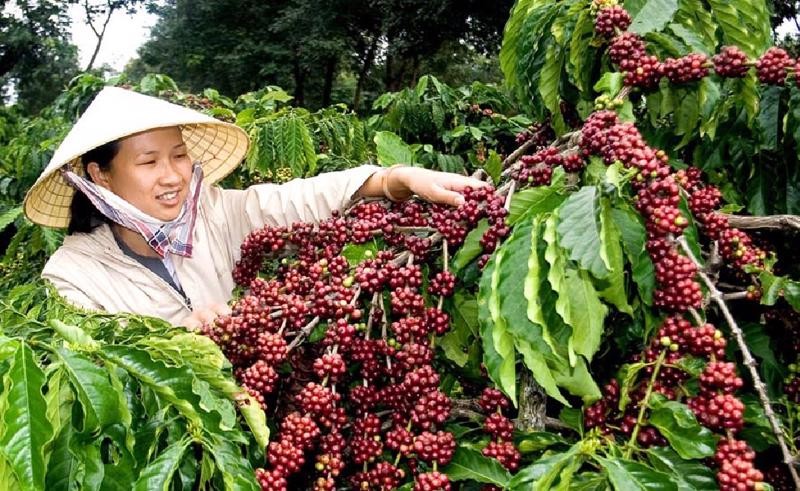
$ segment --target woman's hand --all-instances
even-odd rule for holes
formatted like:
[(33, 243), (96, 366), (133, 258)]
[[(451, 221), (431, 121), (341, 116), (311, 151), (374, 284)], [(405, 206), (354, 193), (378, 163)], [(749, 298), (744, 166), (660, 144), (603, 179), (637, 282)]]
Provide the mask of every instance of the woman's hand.
[(489, 185), (481, 180), (452, 173), (440, 172), (417, 167), (403, 167), (384, 169), (374, 174), (362, 187), (358, 194), (367, 197), (385, 197), (395, 200), (406, 200), (412, 195), (416, 195), (430, 202), (459, 206), (465, 201), (461, 193), (466, 187), (477, 188)]
[(231, 310), (229, 306), (225, 304), (212, 304), (202, 308), (198, 308), (193, 311), (192, 314), (183, 319), (179, 325), (186, 327), (189, 331), (195, 331), (204, 325), (213, 323), (216, 318), (220, 316), (230, 314)]

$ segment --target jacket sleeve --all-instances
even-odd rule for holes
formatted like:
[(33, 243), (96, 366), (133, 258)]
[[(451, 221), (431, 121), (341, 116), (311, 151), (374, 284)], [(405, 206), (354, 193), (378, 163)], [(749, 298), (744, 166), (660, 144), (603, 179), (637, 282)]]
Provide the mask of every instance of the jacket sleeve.
[(93, 300), (74, 284), (57, 275), (48, 274), (45, 269), (41, 275), (43, 279), (47, 280), (54, 286), (56, 290), (68, 303), (81, 308), (94, 311), (104, 311), (103, 307)]
[(212, 214), (217, 215), (221, 210), (227, 223), (231, 238), (237, 247), (248, 233), (265, 225), (278, 226), (288, 226), (295, 222), (316, 222), (329, 218), (334, 211), (343, 209), (352, 199), (354, 195), (369, 177), (381, 167), (365, 165), (352, 169), (322, 174), (312, 178), (296, 179), (281, 185), (271, 184), (254, 185), (244, 190), (226, 190), (216, 187), (210, 189), (211, 197)]

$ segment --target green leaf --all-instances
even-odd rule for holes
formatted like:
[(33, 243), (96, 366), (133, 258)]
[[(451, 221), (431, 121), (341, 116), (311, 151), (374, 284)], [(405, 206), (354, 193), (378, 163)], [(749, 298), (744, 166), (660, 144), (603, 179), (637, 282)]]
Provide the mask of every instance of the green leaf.
[(758, 119), (762, 137), (762, 148), (765, 150), (777, 150), (778, 145), (779, 135), (782, 125), (780, 110), (782, 95), (785, 87), (770, 86), (762, 90)]
[(633, 18), (631, 25), (627, 31), (643, 35), (652, 32), (661, 31), (672, 19), (678, 9), (678, 0), (648, 0)]
[(584, 401), (588, 402), (597, 400), (602, 397), (600, 390), (593, 378), (584, 359), (578, 356), (574, 367), (570, 367), (566, 363), (556, 369), (555, 376), (558, 385), (568, 390), (571, 394), (582, 397)]
[(458, 250), (451, 262), (451, 269), (456, 273), (462, 270), (483, 252), (483, 248), (480, 244), (480, 240), (487, 229), (489, 225), (487, 219), (481, 219), (476, 226), (466, 237), (463, 244)]
[(800, 282), (792, 281), (786, 284), (784, 291), (784, 298), (795, 311), (800, 312)]
[(763, 325), (756, 323), (747, 323), (741, 325), (746, 343), (753, 355), (759, 359), (759, 370), (766, 384), (768, 395), (773, 398), (779, 396), (780, 390), (780, 384), (786, 374), (785, 365), (781, 364), (777, 359), (770, 338)]
[(89, 350), (97, 349), (100, 345), (80, 327), (67, 324), (58, 319), (50, 319), (48, 322), (53, 329), (70, 344)]
[(601, 252), (603, 248), (599, 218), (599, 192), (595, 186), (586, 186), (570, 196), (560, 207), (558, 212), (559, 220), (557, 228), (560, 246), (569, 251), (571, 259), (578, 262), (581, 267), (591, 272), (593, 276), (599, 279), (606, 278), (609, 274), (609, 265), (606, 259), (602, 257)]
[(608, 479), (602, 474), (591, 472), (584, 472), (574, 476), (570, 485), (570, 491), (606, 491), (609, 489), (608, 484)]
[(473, 126), (469, 126), (467, 127), (472, 137), (476, 140), (480, 140), (483, 136), (483, 132), (480, 128)]
[(2, 397), (6, 400), (7, 408), (2, 416), (3, 420), (4, 432), (0, 438), (0, 451), (10, 466), (23, 489), (44, 489), (45, 479), (45, 449), (54, 436), (52, 427), (46, 416), (46, 402), (42, 392), (45, 381), (44, 374), (35, 361), (31, 348), (24, 342), (20, 342), (14, 353), (11, 365), (3, 378), (4, 391)]
[(613, 305), (621, 312), (633, 316), (633, 310), (628, 301), (626, 288), (622, 246), (620, 242), (621, 235), (614, 222), (611, 205), (604, 197), (601, 201), (601, 210), (600, 217), (603, 249), (600, 254), (607, 259), (610, 269), (608, 278), (596, 281), (600, 297)]
[[(567, 259), (563, 249), (559, 246), (556, 226), (558, 219), (557, 214), (555, 213), (546, 220), (543, 237), (546, 244), (544, 256), (549, 266), (547, 273), (547, 279), (550, 286), (555, 295), (555, 309), (562, 322), (569, 326), (572, 318), (572, 309), (567, 294), (565, 282)], [(538, 282), (538, 270), (537, 277), (530, 280), (530, 287), (526, 281), (526, 298), (529, 304), (528, 315), (535, 322), (539, 322), (546, 328), (548, 323), (545, 319), (542, 303), (540, 299), (544, 296), (541, 293), (542, 287)], [(568, 342), (567, 351), (567, 356), (571, 365), (576, 364), (576, 356), (572, 344)], [(533, 272), (532, 266), (537, 263), (529, 262), (529, 270)], [(555, 351), (556, 347), (552, 341), (548, 342)], [(531, 261), (535, 260), (533, 255)]]
[(191, 383), (193, 378), (186, 367), (172, 367), (159, 360), (154, 360), (148, 352), (142, 349), (130, 346), (108, 345), (97, 353), (103, 358), (127, 371), (130, 375), (148, 387), (156, 394), (167, 403), (171, 404), (185, 417), (192, 423), (198, 426), (204, 425), (196, 409), (198, 402), (198, 397), (194, 394)]
[(569, 402), (565, 399), (557, 387), (557, 383), (542, 353), (536, 350), (528, 343), (518, 338), (515, 342), (515, 346), (522, 356), (525, 364), (532, 373), (536, 381), (549, 396), (555, 399), (565, 406), (570, 406)]
[(622, 87), (624, 78), (624, 74), (620, 72), (605, 72), (594, 85), (594, 90), (601, 93), (604, 93), (613, 98), (618, 94)]
[(470, 448), (462, 446), (458, 446), (449, 464), (439, 471), (448, 475), (451, 481), (463, 481), (470, 480), (489, 484), (493, 484), (502, 488), (508, 485), (510, 478), (509, 472), (501, 466), (497, 460), (485, 457), (480, 452)]
[(47, 406), (46, 417), (53, 427), (54, 434), (60, 434), (62, 427), (67, 426), (73, 428), (72, 420), (73, 406), (75, 400), (75, 396), (66, 374), (60, 363), (55, 362), (50, 365), (51, 372), (48, 374), (47, 387), (45, 398)]
[(714, 19), (722, 29), (723, 37), (723, 44), (732, 44), (741, 48), (749, 57), (754, 58), (761, 55), (766, 47), (765, 36), (768, 40), (770, 27), (768, 18), (756, 23), (747, 22), (748, 18), (756, 17), (758, 14), (753, 7), (758, 2), (744, 1), (733, 4), (725, 0), (708, 0), (708, 4), (711, 8), (711, 12)]
[(460, 367), (464, 368), (469, 360), (468, 350), (472, 336), (467, 326), (463, 323), (458, 323), (454, 322), (450, 329), (441, 339), (438, 343), (442, 348), (446, 357)]
[(22, 214), (22, 206), (17, 206), (5, 211), (0, 214), (0, 231), (2, 231), (12, 223)]
[(399, 136), (394, 133), (387, 131), (380, 131), (375, 133), (374, 140), (376, 147), (378, 162), (383, 166), (390, 166), (396, 164), (409, 164), (415, 162), (414, 155), (409, 145), (404, 142)]
[(211, 386), (207, 381), (196, 378), (192, 379), (192, 390), (199, 398), (199, 407), (208, 412), (216, 411), (220, 416), (220, 428), (224, 431), (232, 430), (236, 422), (236, 415), (235, 410), (230, 400), (221, 397), (212, 390)]
[(134, 491), (148, 491), (153, 490), (170, 491), (173, 477), (191, 441), (189, 438), (183, 438), (164, 449), (155, 460), (147, 465), (141, 472), (133, 487)]
[(233, 489), (239, 491), (258, 491), (261, 489), (255, 478), (255, 472), (247, 459), (243, 457), (238, 446), (229, 440), (224, 438), (221, 435), (213, 434), (204, 443), (204, 452), (208, 452), (212, 455), (217, 466), (222, 475), (225, 489)]
[(82, 471), (81, 482), (78, 488), (82, 491), (87, 490), (100, 490), (103, 482), (105, 470), (98, 442), (92, 442), (88, 443), (78, 443), (70, 449), (78, 455), (78, 459), (82, 465)]
[(532, 306), (530, 291), (526, 294), (526, 282), (542, 282), (538, 275), (538, 240), (539, 220), (535, 220), (533, 224), (525, 224), (517, 226), (512, 234), (501, 247), (502, 260), (497, 267), (496, 272), (498, 279), (495, 290), (499, 305), (499, 313), (510, 334), (517, 340), (523, 340), (531, 345), (537, 351), (550, 357), (551, 350), (548, 344), (543, 316), (539, 313), (532, 316), (541, 322), (533, 321), (529, 314), (531, 306), (540, 307), (538, 299), (534, 297)]
[(521, 453), (525, 454), (540, 451), (556, 445), (562, 445), (568, 442), (560, 435), (545, 431), (532, 431), (522, 434), (517, 440), (517, 446)]
[(467, 363), (469, 359), (468, 351), (472, 340), (480, 337), (478, 322), (478, 306), (477, 301), (474, 297), (465, 295), (463, 291), (457, 290), (453, 297), (453, 307), (450, 311), (452, 322), (451, 328), (441, 339), (439, 343), (445, 352), (445, 356), (463, 368)]
[(648, 365), (642, 362), (637, 362), (635, 363), (629, 363), (625, 364), (620, 367), (616, 378), (620, 385), (620, 397), (618, 407), (620, 411), (624, 411), (627, 405), (630, 401), (630, 394), (633, 389), (635, 384), (638, 379), (638, 373)]
[(744, 417), (744, 427), (739, 434), (740, 438), (745, 440), (756, 452), (762, 452), (777, 444), (774, 433), (759, 398), (754, 394), (741, 394), (740, 399), (745, 406)]
[[(527, 274), (524, 280), (524, 296), (527, 303), (527, 317), (534, 324), (541, 327), (543, 340), (554, 353), (559, 353), (559, 347), (552, 338), (549, 328), (549, 323), (545, 315), (543, 303), (545, 271), (543, 273), (542, 253), (539, 246), (540, 228), (539, 224), (544, 217), (537, 217), (531, 230), (531, 245), (536, 244), (536, 247), (531, 247), (527, 265)], [(560, 250), (554, 242), (556, 238), (555, 230), (556, 216), (549, 216), (546, 221), (542, 237), (547, 243), (544, 253), (545, 260), (550, 263), (550, 268), (546, 273), (548, 279), (554, 276), (561, 278), (563, 271), (564, 258)], [(560, 293), (559, 287), (552, 285), (553, 291)], [(574, 357), (571, 351), (568, 355), (571, 363)], [(553, 257), (549, 255), (555, 249), (557, 256)], [(557, 302), (563, 298), (559, 295)]]
[(583, 411), (578, 408), (561, 408), (558, 419), (577, 433), (582, 435), (584, 430), (583, 419)]
[(656, 427), (669, 442), (671, 447), (684, 459), (698, 459), (711, 456), (715, 451), (716, 442), (712, 433), (706, 428), (698, 423), (693, 413), (686, 405), (673, 401), (663, 402), (655, 398), (651, 403), (652, 410), (649, 421), (652, 425)]
[(592, 76), (591, 71), (591, 66), (595, 59), (596, 52), (592, 45), (591, 41), (594, 35), (594, 18), (588, 9), (583, 9), (579, 15), (569, 43), (569, 59), (566, 66), (571, 82), (582, 92), (588, 92), (590, 88)]
[(531, 217), (535, 215), (552, 211), (562, 204), (566, 198), (563, 194), (565, 187), (565, 174), (560, 167), (554, 172), (552, 183), (548, 186), (542, 186), (526, 189), (515, 193), (512, 197), (507, 223), (513, 225), (525, 218)]
[(541, 96), (544, 106), (549, 110), (556, 133), (561, 134), (568, 130), (560, 109), (560, 104), (561, 100), (559, 92), (559, 87), (564, 61), (564, 54), (563, 49), (554, 43), (548, 47), (545, 57), (545, 62), (539, 75), (539, 82), (538, 91)]
[(70, 491), (78, 489), (77, 475), (81, 464), (70, 448), (73, 443), (74, 430), (71, 424), (67, 424), (62, 426), (58, 435), (54, 440), (48, 462), (46, 477), (45, 489), (52, 491)]
[(502, 161), (499, 154), (496, 151), (492, 150), (489, 152), (489, 156), (484, 163), (483, 168), (489, 175), (494, 183), (499, 183), (502, 171)]
[(308, 129), (301, 119), (293, 114), (283, 117), (280, 123), (280, 153), (278, 157), (282, 165), (288, 166), (291, 169), (294, 176), (302, 176), (306, 174), (313, 174), (316, 161), (316, 154), (313, 147), (313, 143)]
[(516, 403), (516, 379), (515, 356), (513, 356), (513, 338), (502, 325), (498, 326), (496, 315), (492, 310), (497, 310), (496, 306), (490, 307), (493, 288), (492, 283), (497, 261), (497, 253), (495, 253), (485, 267), (479, 285), (478, 300), (478, 316), (481, 328), (481, 335), (484, 351), (484, 363), (488, 373), (493, 382), (502, 390)]
[(545, 491), (551, 489), (565, 467), (572, 463), (582, 464), (583, 456), (579, 454), (581, 446), (581, 441), (563, 452), (554, 454), (539, 459), (530, 465), (518, 471), (513, 477), (509, 483), (509, 489), (514, 491), (531, 490), (529, 491), (540, 490)]
[(569, 315), (563, 320), (573, 328), (572, 345), (576, 353), (582, 355), (590, 362), (599, 348), (602, 335), (604, 331), (604, 320), (608, 310), (601, 302), (598, 295), (593, 286), (587, 272), (568, 269), (564, 278), (565, 289), (564, 294), (569, 303), (568, 309)]
[(646, 241), (646, 230), (639, 216), (628, 206), (621, 208), (614, 208), (611, 212), (612, 220), (619, 229), (626, 256), (631, 263), (633, 279), (636, 283), (641, 299), (648, 305), (652, 304), (653, 293), (655, 289), (655, 268), (645, 247)]
[(122, 415), (119, 409), (119, 400), (116, 391), (109, 380), (107, 368), (101, 368), (85, 357), (62, 348), (58, 350), (59, 357), (82, 406), (84, 418), (82, 432), (91, 434), (114, 423), (122, 422)]
[(647, 451), (647, 458), (655, 469), (669, 474), (676, 482), (679, 491), (714, 490), (718, 489), (715, 473), (706, 466), (699, 463), (685, 461), (676, 453), (668, 447), (653, 447)]
[(677, 486), (667, 474), (655, 470), (640, 463), (627, 460), (620, 458), (605, 458), (597, 456), (595, 458), (606, 470), (613, 487), (617, 491), (677, 491)]
[(363, 244), (354, 244), (350, 243), (344, 246), (342, 250), (341, 255), (346, 258), (350, 266), (355, 266), (357, 265), (366, 259), (373, 258), (377, 255), (378, 246), (374, 239)]

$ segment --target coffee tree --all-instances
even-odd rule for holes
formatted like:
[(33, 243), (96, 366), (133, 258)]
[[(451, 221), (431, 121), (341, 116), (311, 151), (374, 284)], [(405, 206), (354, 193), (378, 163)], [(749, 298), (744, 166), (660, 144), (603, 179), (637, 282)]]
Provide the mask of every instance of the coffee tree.
[[(151, 75), (133, 87), (241, 124), (255, 142), (244, 167), (225, 181), (228, 187), (308, 175), (373, 159), (383, 165), (405, 163), (474, 174), (488, 185), (466, 191), (463, 205), (453, 208), (411, 201), (362, 200), (321, 223), (257, 229), (246, 238), (233, 276), (238, 285), (231, 312), (193, 334), (145, 318), (78, 313), (33, 287), (18, 288), (2, 302), (0, 478), (13, 489), (105, 489), (133, 482), (136, 489), (410, 489), (421, 491), (460, 489), (736, 489), (797, 489), (800, 299), (795, 241), (800, 228), (798, 164), (798, 59), (771, 44), (768, 6), (761, 1), (630, 0), (519, 0), (511, 11), (500, 59), (512, 96), (481, 84), (456, 89), (424, 76), (414, 88), (381, 96), (366, 122), (339, 106), (312, 112), (290, 106), (288, 94), (274, 87), (229, 99), (210, 89), (199, 95), (183, 94), (167, 76)], [(51, 110), (68, 118), (85, 102), (98, 81), (83, 80)], [(42, 233), (24, 224), (13, 206), (4, 219), (19, 224), (18, 245)], [(40, 122), (20, 131), (11, 148), (26, 153), (25, 136), (51, 127)], [(25, 188), (19, 176), (9, 189)]]

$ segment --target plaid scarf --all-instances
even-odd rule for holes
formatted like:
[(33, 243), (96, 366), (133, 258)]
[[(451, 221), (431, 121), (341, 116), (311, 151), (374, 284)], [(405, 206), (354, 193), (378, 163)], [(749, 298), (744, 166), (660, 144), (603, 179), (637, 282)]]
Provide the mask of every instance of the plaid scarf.
[(192, 238), (203, 174), (202, 167), (196, 162), (193, 167), (192, 176), (189, 186), (189, 193), (178, 215), (173, 221), (165, 222), (151, 217), (114, 193), (74, 173), (66, 168), (62, 169), (62, 175), (76, 189), (84, 193), (101, 213), (116, 223), (141, 234), (153, 250), (169, 263), (167, 253), (192, 257)]

